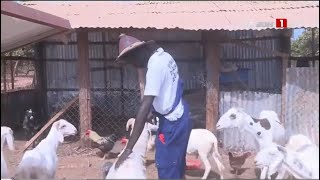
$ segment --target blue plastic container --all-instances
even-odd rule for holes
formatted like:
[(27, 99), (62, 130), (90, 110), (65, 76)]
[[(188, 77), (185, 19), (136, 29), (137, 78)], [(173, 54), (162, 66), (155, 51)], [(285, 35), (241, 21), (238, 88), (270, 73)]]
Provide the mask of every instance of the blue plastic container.
[(251, 70), (247, 68), (244, 68), (240, 69), (236, 70), (238, 71), (232, 72), (221, 72), (220, 77), (220, 82), (221, 84), (230, 83), (235, 83), (240, 81), (234, 76), (238, 76), (242, 82), (248, 82), (249, 76), (249, 70)]

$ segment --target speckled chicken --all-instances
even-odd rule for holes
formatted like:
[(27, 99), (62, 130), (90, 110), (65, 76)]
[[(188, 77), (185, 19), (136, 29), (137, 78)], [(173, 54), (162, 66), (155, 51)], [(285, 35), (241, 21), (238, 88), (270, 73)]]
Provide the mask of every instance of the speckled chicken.
[(230, 152), (227, 154), (229, 155), (229, 159), (230, 167), (234, 169), (235, 175), (238, 175), (238, 170), (242, 167), (246, 160), (251, 154), (250, 152), (247, 152), (243, 154), (240, 156), (235, 156)]
[(86, 136), (94, 142), (96, 147), (101, 151), (97, 153), (97, 155), (101, 154), (103, 155), (102, 160), (103, 160), (108, 156), (109, 150), (110, 152), (113, 148), (117, 139), (117, 136), (115, 134), (111, 134), (111, 135), (106, 137), (102, 137), (96, 133), (97, 132), (91, 130), (87, 130), (85, 134)]

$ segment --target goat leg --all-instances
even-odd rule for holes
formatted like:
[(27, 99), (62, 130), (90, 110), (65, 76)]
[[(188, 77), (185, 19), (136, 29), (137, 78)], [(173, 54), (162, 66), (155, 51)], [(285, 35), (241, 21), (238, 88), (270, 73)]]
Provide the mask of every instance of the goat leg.
[(211, 166), (209, 161), (207, 157), (207, 154), (199, 153), (199, 155), (204, 164), (205, 168), (205, 172), (202, 178), (200, 179), (207, 179), (208, 176), (211, 169)]
[(264, 179), (263, 180), (266, 178), (268, 168), (267, 167), (263, 167), (262, 171), (261, 172), (260, 179)]
[(284, 179), (284, 178), (286, 174), (286, 171), (282, 166), (279, 171), (278, 169), (278, 174), (276, 178), (277, 179)]
[(215, 161), (219, 171), (220, 177), (220, 179), (223, 179), (223, 172), (222, 171), (226, 168), (224, 166), (219, 159), (219, 156), (217, 152), (215, 151), (213, 151), (212, 154), (212, 156), (214, 160)]

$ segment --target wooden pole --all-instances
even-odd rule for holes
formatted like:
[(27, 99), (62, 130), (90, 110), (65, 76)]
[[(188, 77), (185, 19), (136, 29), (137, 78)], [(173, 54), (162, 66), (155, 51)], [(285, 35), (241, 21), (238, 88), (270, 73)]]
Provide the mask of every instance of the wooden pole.
[(144, 95), (145, 81), (146, 81), (145, 78), (146, 72), (144, 68), (139, 68), (137, 69), (138, 73), (138, 77), (140, 90), (141, 96), (141, 100), (142, 100)]
[(34, 57), (35, 61), (33, 61), (33, 62), (35, 66), (35, 75), (34, 79), (36, 83), (35, 82), (35, 86), (37, 93), (37, 110), (38, 110), (40, 114), (40, 118), (44, 120), (50, 118), (48, 117), (47, 104), (47, 94), (46, 75), (47, 77), (46, 70), (46, 66), (45, 55), (43, 49), (43, 44), (40, 42), (35, 45), (35, 52)]
[[(77, 31), (77, 36), (78, 58), (78, 72), (80, 92), (79, 93), (79, 102), (80, 124), (80, 138), (84, 134), (87, 129), (91, 129), (91, 122), (92, 118), (91, 114), (90, 81), (89, 51), (88, 47), (89, 43), (88, 38), (88, 33), (85, 29), (81, 29)], [(89, 147), (90, 145), (89, 141), (85, 141), (89, 143), (85, 143), (81, 144), (85, 147)]]
[(218, 43), (216, 42), (210, 41), (206, 41), (207, 37), (210, 36), (214, 36), (214, 34), (212, 33), (204, 33), (203, 36), (205, 43), (204, 41), (205, 50), (206, 70), (207, 74), (206, 85), (206, 129), (210, 130), (211, 132), (215, 131), (216, 124), (219, 118), (219, 86), (220, 64), (220, 47)]
[(29, 141), (27, 141), (24, 147), (21, 152), (24, 152), (38, 137), (53, 123), (65, 112), (78, 100), (78, 97), (76, 97), (73, 99), (63, 108), (56, 114), (42, 127), (40, 131), (33, 136)]
[(290, 37), (287, 37), (283, 35), (283, 36), (280, 37), (280, 42), (281, 52), (288, 55), (282, 56), (282, 87), (281, 92), (282, 90), (281, 101), (281, 120), (282, 124), (285, 124), (286, 114), (286, 94), (287, 88), (286, 83), (287, 77), (286, 79), (287, 74), (287, 70), (289, 58), (290, 50), (291, 46)]

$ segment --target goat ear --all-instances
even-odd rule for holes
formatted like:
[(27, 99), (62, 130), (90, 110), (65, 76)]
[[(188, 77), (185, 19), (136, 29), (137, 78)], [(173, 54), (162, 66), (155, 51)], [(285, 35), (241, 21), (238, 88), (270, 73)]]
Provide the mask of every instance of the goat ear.
[(59, 142), (62, 143), (64, 142), (64, 138), (61, 132), (58, 131), (57, 136)]
[(59, 122), (57, 122), (55, 123), (55, 127), (58, 131), (59, 129), (59, 124), (60, 126)]
[(271, 127), (271, 125), (268, 119), (262, 119), (258, 122), (260, 122), (260, 124), (264, 129), (269, 130)]

